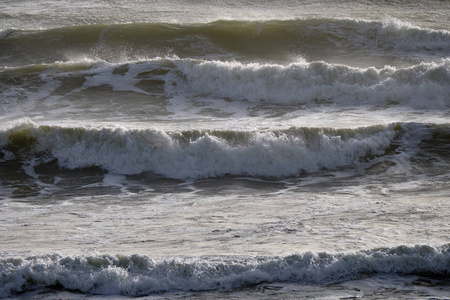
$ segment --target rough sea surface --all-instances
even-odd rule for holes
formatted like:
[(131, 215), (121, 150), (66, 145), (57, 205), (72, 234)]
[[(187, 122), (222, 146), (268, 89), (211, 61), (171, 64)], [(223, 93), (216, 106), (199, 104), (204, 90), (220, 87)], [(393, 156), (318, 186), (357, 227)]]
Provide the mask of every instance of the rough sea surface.
[(0, 298), (32, 299), (170, 299), (174, 298), (273, 299), (450, 299), (450, 2), (441, 0), (351, 1), (334, 0), (228, 1), (151, 1), (137, 0), (57, 1), (4, 0), (0, 2)]

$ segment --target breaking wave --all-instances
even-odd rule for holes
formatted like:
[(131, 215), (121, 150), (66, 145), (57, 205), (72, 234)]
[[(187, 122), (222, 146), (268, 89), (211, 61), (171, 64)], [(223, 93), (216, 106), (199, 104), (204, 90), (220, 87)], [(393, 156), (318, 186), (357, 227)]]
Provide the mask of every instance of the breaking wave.
[(309, 252), (280, 257), (235, 257), (231, 256), (215, 257), (154, 259), (139, 255), (64, 256), (57, 254), (19, 258), (0, 259), (0, 297), (6, 297), (25, 292), (46, 288), (79, 292), (86, 294), (108, 295), (144, 296), (156, 293), (182, 291), (227, 291), (261, 283), (284, 282), (293, 282), (301, 284), (329, 284), (341, 281), (360, 279), (379, 273), (393, 273), (405, 275), (448, 276), (450, 271), (450, 254), (448, 245), (435, 248), (428, 246), (402, 246), (369, 250), (355, 253), (317, 253)]
[(207, 61), (199, 62), (188, 60), (176, 61), (179, 72), (169, 78), (166, 90), (173, 93), (185, 92), (197, 95), (208, 95), (212, 97), (228, 98), (241, 100), (258, 101), (264, 100), (270, 103), (289, 104), (308, 104), (320, 102), (335, 103), (339, 105), (386, 105), (391, 104), (418, 107), (449, 107), (450, 101), (450, 60), (446, 59), (439, 63), (424, 63), (408, 68), (398, 68), (387, 66), (381, 69), (373, 68), (354, 68), (342, 65), (335, 65), (322, 62), (304, 62), (287, 65), (263, 64), (251, 63)]
[(170, 132), (146, 129), (106, 128), (93, 129), (83, 128), (67, 128), (55, 126), (41, 126), (27, 122), (0, 132), (0, 145), (2, 160), (32, 161), (34, 165), (47, 162), (56, 159), (60, 167), (71, 169), (94, 167), (100, 167), (114, 174), (137, 174), (147, 172), (169, 178), (180, 179), (214, 177), (228, 175), (243, 175), (259, 177), (278, 177), (295, 176), (302, 173), (313, 173), (322, 170), (336, 170), (342, 168), (355, 166), (362, 160), (381, 154), (391, 143), (395, 135), (395, 126), (378, 126), (354, 129), (302, 128), (294, 128), (276, 131), (235, 131), (197, 130)]
[(444, 59), (440, 61), (419, 64), (403, 68), (388, 66), (381, 68), (359, 68), (323, 62), (299, 62), (286, 65), (263, 63), (246, 63), (230, 61), (183, 59), (172, 57), (117, 64), (111, 64), (104, 62), (86, 61), (45, 65), (35, 65), (19, 68), (0, 68), (0, 86), (4, 93), (4, 101), (27, 97), (43, 99), (51, 95), (63, 97), (91, 88), (101, 88), (108, 85), (115, 91), (130, 91), (151, 96), (156, 93), (168, 97), (182, 96), (192, 99), (205, 97), (273, 104), (315, 105), (332, 104), (339, 106), (361, 105), (382, 107), (395, 105), (416, 108), (446, 108), (450, 106), (450, 59)]

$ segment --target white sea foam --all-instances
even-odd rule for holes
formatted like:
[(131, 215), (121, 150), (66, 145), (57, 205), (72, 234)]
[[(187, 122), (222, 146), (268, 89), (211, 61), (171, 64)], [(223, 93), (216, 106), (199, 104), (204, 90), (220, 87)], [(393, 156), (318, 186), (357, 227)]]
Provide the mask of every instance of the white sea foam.
[(158, 260), (139, 255), (123, 256), (81, 256), (67, 257), (57, 254), (24, 258), (15, 258), (0, 260), (0, 297), (6, 297), (19, 293), (44, 287), (57, 286), (64, 289), (94, 294), (139, 296), (172, 291), (205, 291), (212, 290), (227, 291), (249, 285), (265, 282), (294, 282), (304, 284), (326, 284), (366, 277), (369, 274), (386, 273), (444, 275), (448, 273), (450, 259), (447, 245), (437, 248), (426, 246), (417, 246), (413, 247), (403, 246), (387, 249), (378, 249), (350, 254), (333, 254), (309, 252), (282, 257), (223, 257), (177, 258)]
[[(190, 112), (197, 110), (200, 116), (202, 106), (194, 105), (196, 100), (201, 103), (215, 101), (217, 110), (224, 112), (224, 114), (242, 112), (258, 105), (299, 105), (299, 109), (324, 105), (336, 107), (376, 107), (384, 109), (392, 107), (419, 109), (447, 109), (450, 104), (450, 59), (445, 59), (431, 63), (422, 63), (406, 68), (387, 66), (383, 68), (358, 68), (321, 62), (308, 62), (304, 61), (287, 65), (183, 59), (175, 57), (168, 57), (125, 63), (114, 64), (101, 61), (84, 61), (33, 66), (14, 70), (7, 68), (3, 69), (4, 76), (8, 77), (10, 72), (24, 74), (23, 84), (4, 86), (4, 96), (0, 101), (3, 105), (1, 109), (4, 113), (3, 118), (11, 118), (26, 113), (30, 116), (42, 117), (46, 115), (49, 107), (53, 107), (52, 114), (48, 118), (64, 117), (69, 112), (86, 115), (86, 104), (82, 105), (85, 93), (91, 89), (100, 88), (98, 97), (88, 105), (92, 110), (104, 108), (109, 96), (101, 87), (108, 86), (115, 92), (131, 92), (149, 97), (147, 103), (142, 97), (137, 100), (144, 110), (154, 114), (155, 104), (164, 105), (157, 108), (162, 112), (174, 112), (179, 116), (180, 108)], [(118, 101), (123, 108), (120, 113), (125, 115), (136, 106), (117, 95)], [(83, 79), (82, 85), (75, 80), (73, 89), (65, 90), (72, 77)], [(30, 72), (40, 78), (29, 85), (27, 77)], [(168, 102), (152, 100), (154, 95), (168, 97)]]
[(361, 159), (371, 155), (379, 155), (391, 142), (395, 134), (392, 126), (357, 129), (349, 133), (309, 129), (293, 129), (289, 131), (221, 132), (196, 131), (180, 132), (168, 132), (153, 130), (145, 130), (127, 129), (123, 127), (94, 129), (53, 127), (40, 127), (33, 123), (24, 123), (10, 130), (2, 131), (2, 144), (8, 143), (8, 136), (19, 133), (23, 135), (23, 139), (35, 140), (36, 151), (51, 152), (51, 157), (56, 158), (60, 166), (71, 169), (97, 166), (116, 174), (134, 174), (149, 172), (167, 177), (180, 179), (212, 177), (224, 175), (241, 175), (279, 177), (296, 175), (302, 172), (312, 173), (324, 169), (333, 170), (344, 167), (357, 165)]
[(377, 33), (374, 39), (375, 43), (380, 47), (387, 48), (389, 49), (390, 47), (398, 49), (411, 51), (421, 49), (427, 50), (436, 49), (450, 49), (450, 31), (444, 30), (440, 30), (424, 29), (407, 22), (396, 19), (387, 19), (382, 22), (380, 27), (377, 29)]
[(381, 106), (393, 104), (417, 107), (438, 108), (449, 107), (450, 101), (450, 60), (445, 59), (438, 63), (423, 63), (407, 68), (398, 68), (387, 66), (381, 69), (371, 68), (354, 68), (342, 65), (334, 65), (323, 62), (301, 63), (286, 65), (266, 64), (233, 62), (184, 60), (174, 61), (177, 67), (167, 78), (166, 89), (168, 93), (188, 93), (193, 96), (199, 96), (208, 95), (213, 97), (286, 104), (312, 104), (325, 101), (339, 105), (370, 105)]
[(331, 34), (332, 37), (338, 38), (338, 40), (330, 39), (337, 42), (336, 46), (342, 46), (342, 43), (351, 48), (359, 47), (362, 49), (381, 49), (391, 51), (390, 56), (397, 51), (402, 52), (411, 52), (413, 51), (425, 53), (429, 51), (447, 52), (450, 47), (450, 31), (446, 30), (435, 30), (426, 28), (422, 28), (409, 22), (393, 18), (388, 18), (381, 21), (372, 22), (364, 20), (346, 19), (337, 20), (328, 24), (320, 24), (313, 27), (323, 34)]

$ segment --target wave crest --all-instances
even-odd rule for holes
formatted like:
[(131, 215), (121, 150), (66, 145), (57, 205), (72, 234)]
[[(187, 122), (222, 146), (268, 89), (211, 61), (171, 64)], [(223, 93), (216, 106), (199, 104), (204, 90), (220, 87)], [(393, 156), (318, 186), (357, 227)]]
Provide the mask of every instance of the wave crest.
[(420, 109), (441, 109), (450, 107), (450, 59), (445, 59), (435, 62), (425, 62), (405, 68), (386, 66), (382, 68), (359, 68), (323, 62), (309, 62), (303, 61), (286, 65), (277, 64), (247, 63), (232, 61), (181, 59), (176, 57), (170, 57), (119, 64), (110, 64), (103, 62), (84, 62), (59, 63), (48, 65), (35, 65), (22, 68), (6, 68), (0, 71), (0, 87), (5, 81), (5, 106), (19, 95), (33, 99), (42, 99), (50, 95), (64, 97), (93, 88), (111, 87), (115, 91), (130, 91), (150, 96), (155, 95), (174, 96), (187, 101), (198, 98), (217, 98), (258, 103), (314, 106), (318, 105), (357, 106), (361, 105), (381, 107), (402, 106)]
[(212, 97), (254, 101), (266, 101), (270, 103), (289, 104), (313, 104), (319, 102), (335, 103), (339, 105), (382, 105), (396, 104), (417, 107), (447, 107), (450, 103), (448, 97), (450, 93), (450, 60), (446, 59), (439, 63), (423, 63), (407, 68), (398, 68), (387, 66), (381, 69), (371, 68), (354, 68), (342, 65), (334, 65), (323, 62), (297, 63), (288, 65), (264, 64), (255, 63), (245, 64), (237, 62), (203, 61), (183, 60), (175, 61), (177, 68), (168, 79), (166, 85), (166, 90), (171, 93), (188, 93), (195, 95), (208, 95)]
[(91, 294), (141, 296), (164, 292), (185, 291), (225, 291), (266, 282), (294, 282), (302, 284), (330, 284), (340, 281), (360, 279), (378, 273), (395, 273), (404, 275), (423, 274), (430, 276), (448, 276), (450, 271), (450, 257), (449, 244), (436, 248), (428, 246), (402, 246), (391, 248), (376, 249), (346, 254), (315, 253), (310, 252), (280, 257), (220, 257), (178, 258), (155, 260), (145, 256), (136, 255), (126, 256), (121, 255), (85, 256), (63, 256), (58, 254), (21, 258), (0, 259), (0, 297), (6, 297), (40, 288), (57, 286), (61, 289)]
[[(37, 156), (46, 161), (52, 158), (57, 160), (61, 167), (72, 169), (96, 166), (116, 174), (135, 174), (148, 172), (170, 178), (180, 179), (214, 177), (226, 175), (244, 175), (260, 177), (278, 177), (295, 176), (303, 172), (312, 173), (322, 170), (333, 170), (356, 165), (362, 160), (368, 157), (382, 154), (385, 148), (389, 146), (395, 134), (393, 127), (377, 126), (365, 128), (343, 130), (312, 128), (294, 128), (278, 131), (219, 131), (207, 130), (176, 132), (114, 128), (89, 129), (83, 128), (68, 128), (53, 126), (41, 126), (31, 123), (27, 123), (0, 132), (0, 145), (4, 158), (16, 158), (29, 160)], [(34, 164), (38, 163), (40, 159), (33, 159)]]

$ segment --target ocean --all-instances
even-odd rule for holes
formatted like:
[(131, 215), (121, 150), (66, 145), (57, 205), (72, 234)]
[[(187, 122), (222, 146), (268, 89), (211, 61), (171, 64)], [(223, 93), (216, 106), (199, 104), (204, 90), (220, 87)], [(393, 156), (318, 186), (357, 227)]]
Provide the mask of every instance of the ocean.
[(17, 299), (357, 299), (450, 299), (450, 2), (446, 0), (347, 1), (343, 0), (270, 1), (134, 0), (4, 0), (0, 2), (0, 298)]

